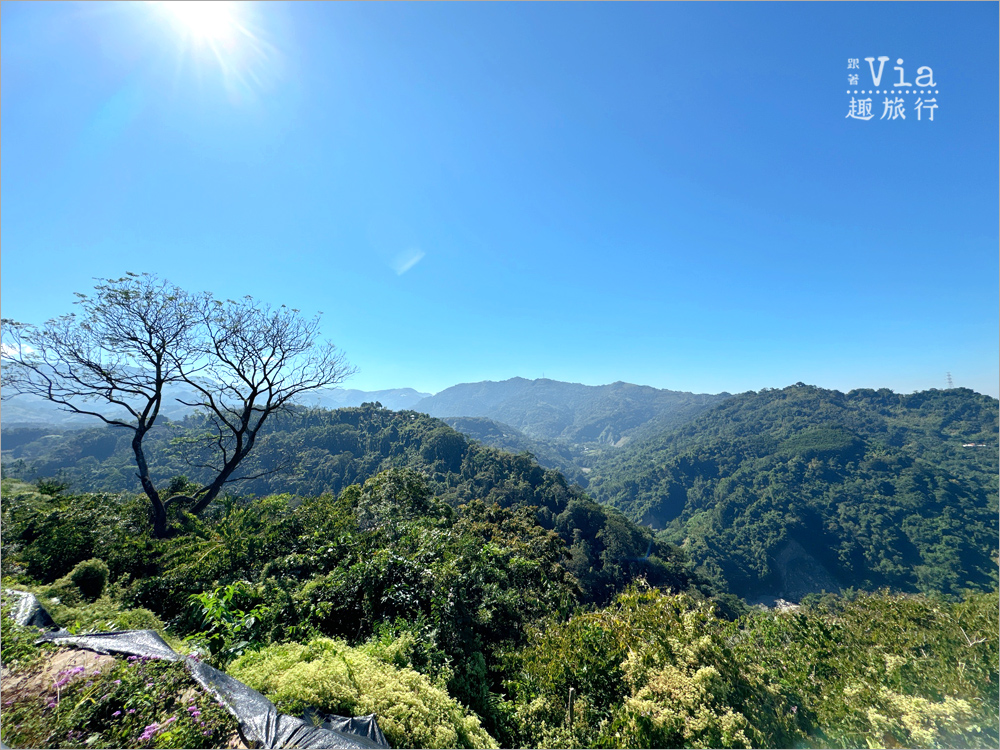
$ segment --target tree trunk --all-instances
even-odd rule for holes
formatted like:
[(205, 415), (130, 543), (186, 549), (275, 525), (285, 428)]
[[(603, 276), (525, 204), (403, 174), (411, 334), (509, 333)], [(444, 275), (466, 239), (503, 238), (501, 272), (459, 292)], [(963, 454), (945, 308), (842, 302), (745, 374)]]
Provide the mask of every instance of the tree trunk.
[(167, 534), (167, 522), (166, 509), (159, 496), (157, 491), (150, 478), (147, 464), (142, 447), (142, 441), (145, 431), (141, 428), (136, 430), (132, 443), (132, 447), (139, 470), (137, 474), (143, 489), (150, 501), (150, 518), (153, 528), (153, 536), (158, 539), (165, 538)]

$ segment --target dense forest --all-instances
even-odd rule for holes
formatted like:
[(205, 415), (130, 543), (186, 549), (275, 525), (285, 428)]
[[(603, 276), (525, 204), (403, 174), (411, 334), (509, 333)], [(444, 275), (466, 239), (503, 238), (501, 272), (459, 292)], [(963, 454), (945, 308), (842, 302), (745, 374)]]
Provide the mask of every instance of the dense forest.
[(587, 476), (589, 469), (580, 466), (581, 453), (579, 446), (573, 445), (561, 440), (547, 440), (531, 438), (522, 432), (508, 425), (483, 417), (442, 417), (441, 420), (465, 436), (485, 445), (515, 454), (530, 453), (539, 464), (547, 468), (556, 469), (571, 482), (586, 488), (588, 483)]
[[(374, 714), (395, 747), (717, 747), (996, 746), (998, 739), (998, 603), (996, 591), (996, 400), (961, 390), (900, 396), (887, 391), (834, 392), (800, 386), (728, 398), (682, 426), (632, 441), (595, 464), (587, 491), (525, 454), (485, 446), (428, 415), (370, 404), (336, 411), (298, 407), (269, 421), (242, 470), (249, 478), (197, 516), (181, 503), (170, 505), (169, 534), (156, 539), (131, 463), (127, 430), (24, 428), (3, 430), (2, 574), (4, 587), (33, 591), (57, 621), (75, 632), (153, 627), (179, 651), (195, 652), (271, 698), (284, 713)], [(168, 666), (120, 667), (65, 686), (58, 700), (28, 695), (4, 706), (4, 743), (19, 746), (218, 747), (233, 730), (231, 719), (196, 701), (170, 731), (151, 730), (177, 714), (171, 696), (186, 689)], [(146, 438), (152, 477), (171, 492), (183, 492), (201, 477), (194, 466), (208, 437), (201, 416), (158, 425)], [(29, 674), (52, 655), (3, 616), (4, 674)], [(517, 449), (555, 447), (480, 418), (452, 422)], [(743, 599), (759, 593), (794, 594), (799, 604), (751, 608)], [(127, 706), (140, 706), (136, 720), (120, 717)]]
[(962, 388), (902, 395), (888, 390), (856, 390), (847, 394), (801, 385), (734, 396), (679, 428), (630, 445), (594, 465), (588, 490), (598, 499), (625, 512), (630, 518), (663, 530), (657, 538), (681, 543), (704, 574), (729, 590), (747, 596), (770, 592), (792, 598), (822, 588), (890, 586), (899, 590), (955, 593), (965, 588), (988, 589), (997, 586), (997, 400)]
[[(200, 519), (173, 505), (169, 538), (154, 539), (142, 497), (126, 494), (66, 494), (56, 483), (3, 481), (3, 586), (35, 592), (56, 620), (74, 632), (155, 628), (179, 651), (195, 652), (271, 698), (287, 714), (315, 710), (343, 715), (374, 714), (394, 747), (720, 747), (997, 746), (997, 592), (945, 598), (883, 592), (807, 598), (798, 609), (750, 610), (729, 596), (710, 596), (690, 578), (654, 587), (644, 578), (615, 577), (610, 602), (587, 605), (583, 583), (573, 574), (573, 554), (560, 535), (543, 527), (534, 508), (472, 501), (456, 508), (434, 496), (424, 476), (410, 469), (388, 469), (339, 493), (303, 498), (279, 494), (246, 502), (224, 501)], [(76, 681), (64, 676), (60, 693), (20, 691), (3, 704), (4, 741), (12, 746), (219, 747), (233, 730), (232, 720), (196, 695), (170, 665), (120, 663)], [(2, 660), (7, 680), (41, 667), (52, 654), (3, 615)], [(576, 696), (570, 713), (566, 698), (571, 687)]]
[(607, 446), (622, 444), (645, 428), (668, 429), (687, 421), (710, 406), (727, 398), (729, 394), (697, 394), (667, 390), (621, 382), (598, 386), (593, 386), (543, 379), (512, 378), (505, 381), (458, 384), (418, 402), (414, 409), (436, 417), (484, 417), (510, 426), (531, 438), (556, 442), (579, 449), (592, 444)]
[[(886, 390), (842, 393), (801, 385), (726, 398), (675, 429), (649, 432), (622, 447), (591, 456), (593, 467), (585, 474), (565, 441), (533, 438), (486, 418), (450, 418), (466, 436), (440, 421), (415, 412), (394, 412), (371, 405), (335, 411), (299, 408), (268, 423), (242, 473), (248, 476), (273, 472), (234, 486), (234, 491), (253, 496), (282, 493), (306, 496), (339, 491), (389, 468), (411, 468), (425, 474), (435, 495), (454, 506), (476, 498), (506, 506), (535, 505), (545, 528), (556, 529), (599, 572), (604, 523), (558, 520), (577, 507), (618, 509), (629, 519), (629, 557), (643, 557), (652, 528), (664, 559), (682, 554), (693, 562), (700, 577), (719, 589), (753, 600), (798, 599), (811, 592), (889, 586), (897, 590), (953, 593), (997, 585), (997, 400), (962, 389), (903, 395)], [(106, 491), (139, 491), (126, 432), (108, 428), (61, 432), (44, 428), (16, 428), (3, 430), (4, 475), (28, 479), (55, 477), (75, 488)], [(147, 439), (153, 447), (150, 468), (156, 482), (203, 479), (190, 465), (189, 449), (204, 444), (206, 424), (194, 416), (156, 427)], [(539, 464), (565, 468), (565, 473), (543, 469)]]
[[(256, 452), (247, 460), (243, 475), (269, 474), (233, 486), (246, 497), (286, 494), (303, 497), (337, 494), (390, 468), (419, 471), (436, 497), (453, 508), (475, 500), (505, 508), (531, 508), (540, 526), (557, 532), (570, 549), (573, 561), (567, 564), (583, 588), (584, 601), (606, 602), (617, 589), (639, 574), (658, 584), (689, 585), (685, 558), (673, 544), (653, 541), (651, 531), (628, 520), (618, 511), (598, 505), (556, 471), (543, 469), (528, 455), (514, 455), (473, 442), (435, 418), (413, 412), (392, 412), (375, 403), (336, 411), (300, 408), (274, 418), (261, 434)], [(108, 492), (141, 491), (133, 467), (128, 432), (108, 427), (43, 436), (43, 429), (21, 428), (3, 432), (5, 476), (52, 477), (72, 488), (84, 488)], [(202, 445), (206, 427), (197, 416), (156, 428), (148, 436), (151, 475), (158, 484), (183, 490), (186, 483), (203, 477), (178, 455), (178, 449)]]

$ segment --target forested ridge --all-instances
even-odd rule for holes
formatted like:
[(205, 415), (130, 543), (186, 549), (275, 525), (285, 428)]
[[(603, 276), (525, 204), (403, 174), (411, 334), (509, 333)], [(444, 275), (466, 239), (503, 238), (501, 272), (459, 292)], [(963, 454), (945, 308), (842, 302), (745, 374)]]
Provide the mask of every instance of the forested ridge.
[(622, 443), (651, 423), (663, 429), (683, 423), (710, 406), (726, 398), (729, 394), (698, 394), (661, 389), (621, 382), (598, 386), (591, 386), (545, 379), (530, 380), (516, 377), (500, 382), (488, 381), (455, 385), (418, 402), (414, 409), (438, 417), (485, 417), (515, 428), (531, 438), (577, 447), (592, 444), (608, 446)]
[[(956, 592), (964, 588), (993, 588), (997, 579), (997, 400), (965, 389), (898, 394), (888, 390), (856, 390), (846, 394), (799, 384), (788, 388), (736, 395), (678, 429), (630, 445), (595, 464), (588, 486), (593, 495), (639, 522), (665, 530), (657, 537), (681, 543), (705, 575), (743, 596), (766, 592), (807, 593), (810, 573), (832, 586), (875, 588), (885, 585), (908, 591)], [(779, 559), (791, 556), (800, 562), (798, 580), (790, 580)]]
[[(996, 400), (961, 390), (900, 396), (887, 391), (834, 392), (800, 386), (733, 397), (680, 428), (635, 442), (596, 465), (587, 491), (532, 458), (484, 446), (428, 415), (371, 405), (335, 410), (295, 408), (270, 420), (240, 472), (251, 477), (196, 517), (181, 503), (170, 504), (168, 534), (157, 539), (135, 478), (125, 430), (3, 430), (3, 584), (35, 592), (57, 621), (76, 631), (147, 627), (158, 630), (180, 651), (194, 650), (296, 715), (309, 707), (343, 715), (376, 713), (390, 743), (398, 747), (718, 747), (997, 746), (998, 606), (996, 591)], [(68, 736), (97, 747), (153, 745), (149, 727), (174, 711), (153, 682), (131, 685), (127, 705), (144, 705), (143, 736), (112, 714), (125, 670), (65, 686), (59, 702), (18, 701), (4, 707), (4, 742), (26, 746), (60, 746)], [(147, 437), (151, 477), (170, 492), (182, 492), (199, 478), (199, 449), (212, 441), (203, 420), (159, 424)], [(808, 578), (839, 594), (802, 593), (798, 608), (752, 609), (731, 592), (749, 596), (769, 586), (800, 586)], [(33, 636), (4, 620), (3, 665), (17, 676), (45, 659)], [(229, 725), (218, 715), (213, 733), (193, 725), (187, 739), (213, 747)], [(520, 446), (501, 424), (471, 424)], [(620, 510), (594, 502), (587, 492), (609, 493)]]
[[(585, 601), (606, 601), (615, 590), (639, 573), (657, 583), (688, 583), (684, 558), (672, 544), (652, 541), (652, 534), (613, 509), (602, 508), (557, 471), (543, 469), (527, 454), (515, 455), (471, 441), (439, 420), (412, 411), (393, 412), (373, 403), (334, 411), (298, 408), (274, 418), (263, 430), (255, 452), (241, 469), (245, 476), (265, 475), (234, 485), (234, 491), (246, 497), (287, 494), (303, 497), (342, 492), (346, 487), (363, 482), (390, 468), (418, 470), (437, 499), (453, 507), (475, 500), (505, 508), (533, 507), (541, 526), (558, 531), (570, 549), (573, 561), (567, 564), (583, 586)], [(6, 475), (54, 477), (71, 487), (110, 492), (139, 491), (129, 447), (130, 436), (123, 431), (107, 428), (43, 435), (27, 427), (3, 431)], [(210, 443), (205, 424), (196, 415), (179, 422), (156, 427), (146, 438), (150, 447), (150, 473), (156, 483), (168, 485), (172, 478), (180, 491), (186, 481), (199, 481), (207, 470), (198, 470), (179, 458), (174, 448)]]

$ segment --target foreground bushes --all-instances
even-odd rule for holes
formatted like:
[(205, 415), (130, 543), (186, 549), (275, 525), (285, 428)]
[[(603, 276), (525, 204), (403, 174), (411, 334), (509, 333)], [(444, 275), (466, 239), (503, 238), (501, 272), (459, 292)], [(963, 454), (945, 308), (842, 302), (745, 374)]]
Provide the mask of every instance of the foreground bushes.
[[(519, 670), (509, 684), (516, 698), (522, 744), (530, 746), (681, 747), (995, 747), (998, 742), (998, 593), (974, 594), (959, 602), (883, 593), (857, 595), (852, 601), (833, 597), (794, 612), (752, 612), (732, 624), (715, 616), (707, 605), (689, 597), (634, 588), (603, 610), (581, 614), (536, 633), (529, 647), (516, 656)], [(571, 732), (567, 725), (567, 693), (570, 686), (578, 693)]]
[[(377, 713), (390, 742), (405, 746), (596, 746), (615, 747), (818, 746), (998, 746), (998, 594), (968, 594), (962, 601), (885, 593), (810, 598), (798, 612), (749, 611), (739, 600), (708, 599), (696, 588), (672, 594), (640, 581), (602, 609), (582, 608), (579, 582), (593, 560), (581, 538), (570, 545), (541, 525), (533, 507), (507, 508), (474, 500), (456, 510), (434, 499), (415, 472), (391, 471), (340, 493), (302, 500), (286, 496), (219, 504), (203, 519), (177, 511), (169, 539), (152, 540), (128, 498), (104, 495), (50, 496), (4, 482), (3, 525), (4, 586), (30, 588), (59, 623), (74, 631), (147, 628), (158, 630), (179, 651), (197, 647), (220, 668), (233, 661), (234, 674), (269, 694), (289, 713), (311, 705), (339, 714)], [(640, 541), (603, 525), (602, 543), (623, 561)], [(3, 630), (4, 661), (31, 661), (33, 645)], [(577, 529), (587, 525), (592, 508), (573, 501), (566, 509)], [(655, 572), (656, 549), (647, 543), (648, 556), (628, 564)], [(571, 687), (577, 696), (571, 718), (566, 705)]]
[(731, 628), (727, 636), (739, 661), (757, 663), (812, 715), (812, 742), (819, 746), (990, 747), (998, 744), (998, 703), (998, 663), (1000, 659), (999, 604), (997, 591), (972, 594), (958, 602), (919, 596), (894, 595), (887, 592), (858, 594), (850, 600), (830, 596), (792, 614), (757, 613), (747, 618), (739, 628)]
[[(725, 621), (714, 617), (711, 605), (684, 595), (672, 595), (639, 587), (619, 596), (607, 609), (583, 614), (540, 632), (520, 657), (520, 676), (509, 684), (517, 696), (523, 744), (540, 746), (555, 742), (583, 746), (624, 747), (790, 747), (805, 734), (801, 719), (791, 708), (789, 697), (752, 662), (738, 661), (722, 635)], [(578, 696), (574, 707), (573, 730), (568, 738), (557, 729), (566, 722), (567, 694), (571, 686)]]
[(349, 716), (375, 713), (387, 739), (393, 747), (461, 748), (494, 748), (498, 745), (483, 729), (478, 718), (464, 709), (440, 686), (433, 685), (429, 678), (408, 668), (398, 668), (341, 641), (321, 638), (306, 644), (289, 644), (268, 647), (258, 652), (246, 654), (231, 665), (229, 674), (267, 695), (284, 713), (299, 714), (307, 707), (314, 706), (325, 712)]

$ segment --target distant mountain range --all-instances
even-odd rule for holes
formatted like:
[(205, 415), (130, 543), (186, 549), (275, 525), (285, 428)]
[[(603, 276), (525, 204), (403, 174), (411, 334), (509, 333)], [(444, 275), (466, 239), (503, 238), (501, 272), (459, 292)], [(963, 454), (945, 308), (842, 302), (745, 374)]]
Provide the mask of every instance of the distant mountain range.
[[(407, 388), (368, 391), (334, 388), (307, 394), (300, 402), (303, 406), (333, 409), (358, 406), (367, 402), (377, 402), (392, 410), (412, 410), (441, 418), (471, 417), (488, 419), (502, 424), (507, 432), (516, 431), (528, 439), (559, 442), (574, 446), (578, 457), (582, 446), (621, 446), (644, 429), (664, 430), (685, 423), (712, 405), (728, 397), (726, 393), (716, 395), (679, 392), (620, 382), (597, 387), (545, 379), (512, 378), (508, 380), (455, 385), (434, 395)], [(68, 430), (99, 425), (99, 419), (66, 412), (38, 397), (18, 396), (3, 402), (0, 419), (4, 427), (48, 425)], [(174, 386), (166, 390), (162, 415), (178, 422), (195, 411), (176, 399), (193, 400), (185, 388)], [(508, 448), (494, 431), (483, 432), (477, 426), (470, 435), (488, 444)], [(94, 407), (107, 416), (122, 414), (96, 402)]]
[(484, 417), (510, 426), (531, 438), (617, 446), (622, 445), (644, 428), (668, 429), (688, 421), (709, 407), (729, 397), (728, 393), (712, 395), (673, 391), (621, 382), (598, 386), (590, 386), (545, 379), (514, 378), (498, 382), (490, 381), (456, 385), (420, 401), (413, 409), (439, 418), (460, 417)]
[[(299, 403), (310, 408), (340, 409), (375, 402), (393, 411), (412, 410), (445, 420), (455, 429), (488, 446), (515, 453), (530, 452), (542, 466), (560, 470), (571, 481), (587, 488), (589, 468), (604, 452), (613, 451), (632, 440), (658, 434), (686, 423), (730, 395), (726, 393), (714, 395), (674, 391), (620, 382), (595, 387), (546, 379), (531, 380), (518, 377), (499, 382), (489, 381), (455, 385), (434, 395), (407, 388), (372, 391), (332, 388), (307, 394)], [(101, 420), (64, 411), (47, 401), (33, 396), (18, 396), (3, 402), (0, 418), (3, 427), (51, 428), (69, 430), (100, 426)], [(162, 415), (177, 423), (195, 411), (177, 400), (194, 400), (183, 387), (173, 386), (166, 389)], [(107, 416), (123, 416), (123, 412), (97, 403), (93, 406)]]
[[(5, 427), (22, 427), (47, 425), (64, 429), (81, 429), (100, 425), (101, 421), (95, 417), (85, 416), (66, 411), (39, 397), (20, 395), (3, 401), (0, 411), (0, 423)], [(386, 408), (393, 410), (413, 409), (417, 403), (431, 395), (408, 388), (368, 391), (350, 389), (332, 388), (315, 392), (302, 399), (301, 404), (305, 406), (333, 409), (358, 406), (368, 402), (379, 402)], [(177, 422), (196, 411), (177, 400), (194, 401), (194, 392), (183, 387), (169, 386), (165, 390), (161, 415)], [(126, 411), (95, 402), (91, 407), (108, 417), (123, 417)]]
[[(634, 558), (647, 547), (650, 531), (663, 549), (681, 548), (701, 578), (746, 598), (799, 600), (807, 594), (850, 587), (958, 594), (997, 586), (998, 400), (962, 389), (904, 394), (863, 389), (844, 394), (801, 384), (718, 398), (691, 418), (698, 396), (668, 393), (689, 410), (665, 410), (624, 430), (613, 412), (597, 419), (610, 400), (619, 397), (625, 415), (638, 407), (620, 394), (639, 394), (655, 404), (664, 392), (621, 384), (597, 388), (547, 381), (506, 382), (460, 387), (480, 396), (479, 409), (492, 408), (536, 431), (560, 427), (551, 420), (532, 421), (531, 414), (563, 415), (559, 435), (589, 434), (580, 425), (593, 424), (597, 434), (632, 436), (622, 447), (536, 437), (485, 416), (446, 417), (448, 423), (417, 414), (368, 407), (337, 410), (297, 409), (270, 421), (246, 467), (248, 475), (290, 460), (289, 473), (269, 474), (240, 486), (240, 491), (258, 495), (287, 492), (307, 496), (340, 489), (390, 466), (410, 466), (426, 474), (434, 487), (456, 504), (480, 498), (493, 503), (492, 486), (535, 507), (549, 522), (564, 509), (545, 493), (550, 489), (560, 497), (591, 498), (624, 514), (632, 529), (647, 526), (627, 554)], [(58, 477), (80, 491), (138, 491), (127, 429), (60, 430), (49, 426), (15, 428), (4, 424), (3, 475), (25, 478)], [(203, 434), (204, 426), (196, 418), (158, 425), (149, 436), (150, 470), (159, 483), (194, 470), (174, 451), (175, 438)], [(598, 396), (564, 409), (556, 408), (556, 396), (569, 392)], [(545, 407), (519, 415), (512, 404), (530, 407), (532, 392), (549, 393)], [(584, 489), (537, 469), (525, 451)], [(594, 556), (584, 548), (599, 538), (591, 529), (579, 549), (581, 561)], [(574, 528), (591, 528), (582, 507), (572, 521)], [(489, 401), (504, 389), (515, 396)], [(520, 468), (512, 475), (496, 463)], [(368, 392), (353, 398), (380, 400)], [(576, 539), (568, 525), (565, 539)]]

